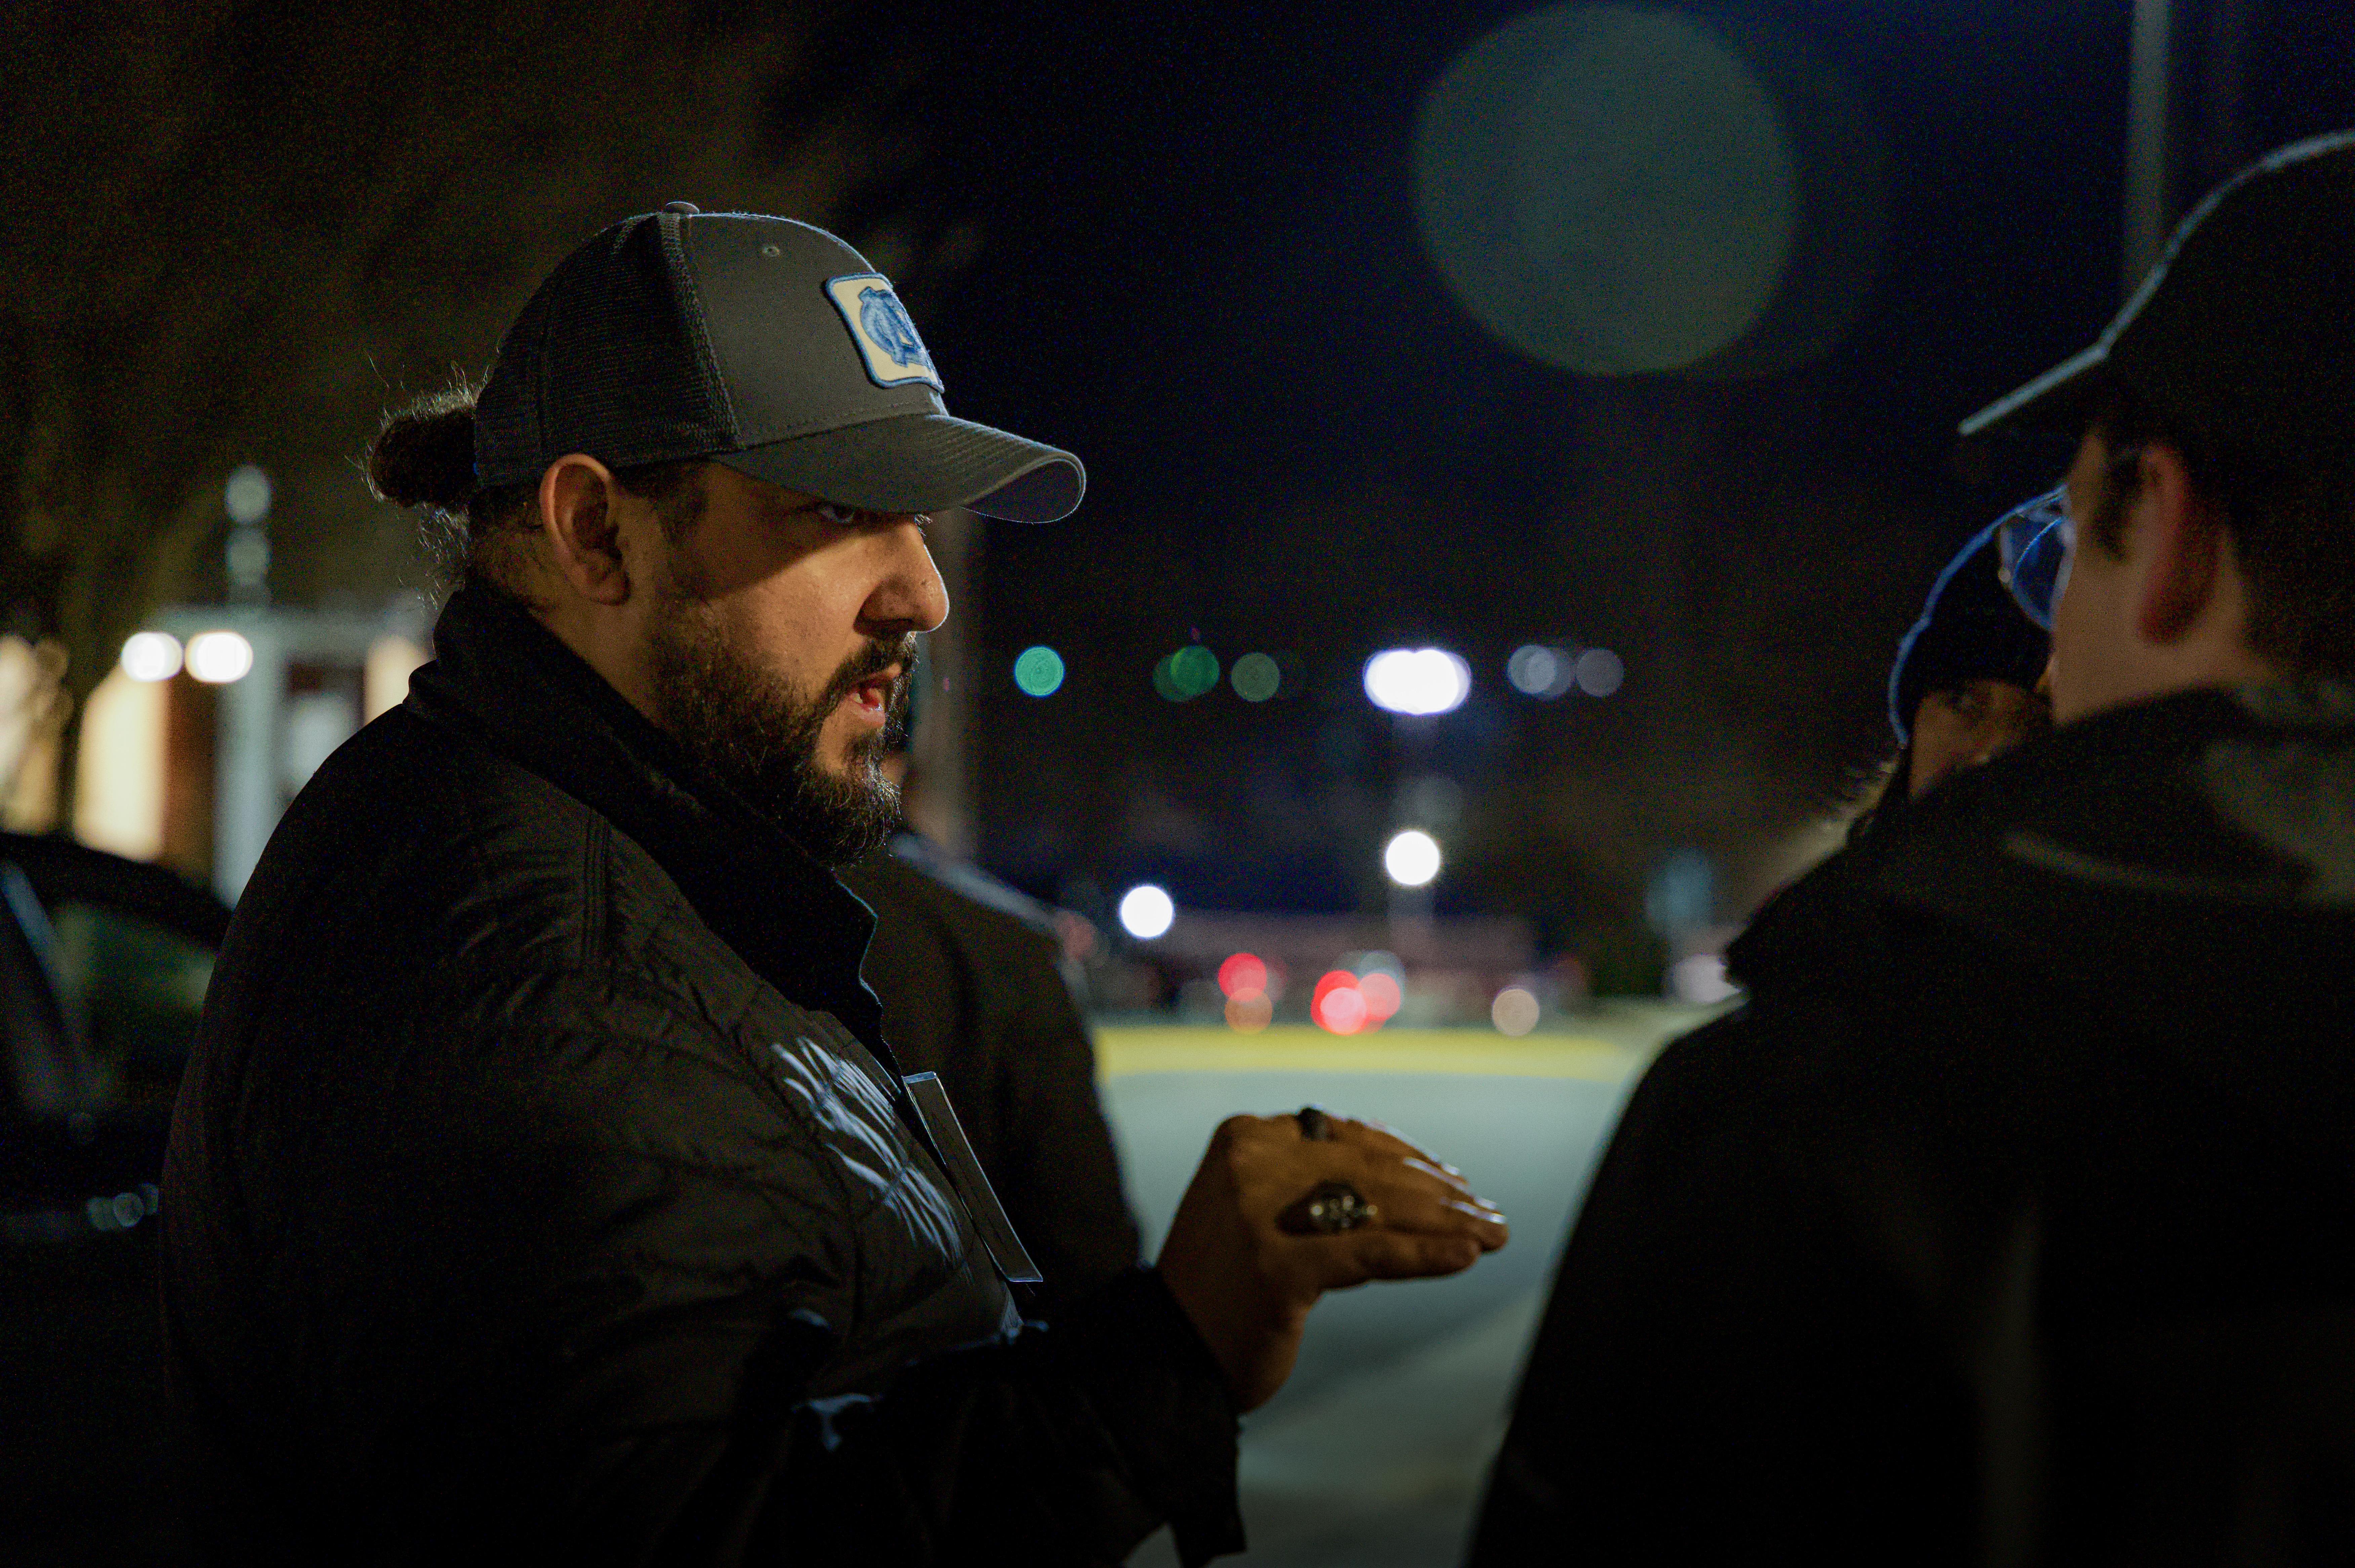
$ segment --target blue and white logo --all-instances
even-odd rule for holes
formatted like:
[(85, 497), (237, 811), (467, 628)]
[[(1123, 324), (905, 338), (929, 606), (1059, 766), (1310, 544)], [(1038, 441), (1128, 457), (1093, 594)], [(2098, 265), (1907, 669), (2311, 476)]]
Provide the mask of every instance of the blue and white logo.
[(942, 384), (910, 315), (886, 278), (870, 272), (830, 279), (824, 288), (841, 315), (861, 354), (869, 380), (883, 388), (921, 381), (939, 390)]

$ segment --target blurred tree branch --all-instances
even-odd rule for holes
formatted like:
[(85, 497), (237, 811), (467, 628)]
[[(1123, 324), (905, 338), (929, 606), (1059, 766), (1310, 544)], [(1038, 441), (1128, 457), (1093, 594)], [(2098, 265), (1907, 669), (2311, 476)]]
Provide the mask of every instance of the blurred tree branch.
[(611, 220), (673, 197), (826, 220), (849, 195), (907, 166), (912, 149), (886, 123), (893, 91), (846, 91), (831, 12), (784, 8), (755, 17), (695, 0), (479, 0), (463, 5), (411, 0), (330, 7), (195, 0), (170, 6), (99, 0), (87, 5), (12, 7), (0, 16), (0, 133), (14, 155), (0, 166), (0, 197), (13, 219), (0, 235), (0, 614), (25, 635), (62, 640), (72, 712), (112, 666), (115, 649), (158, 603), (192, 589), (218, 535), (221, 481), (238, 462), (327, 451), (356, 453), (384, 404), (403, 396), (378, 366), (481, 366), (527, 291), (566, 251)]

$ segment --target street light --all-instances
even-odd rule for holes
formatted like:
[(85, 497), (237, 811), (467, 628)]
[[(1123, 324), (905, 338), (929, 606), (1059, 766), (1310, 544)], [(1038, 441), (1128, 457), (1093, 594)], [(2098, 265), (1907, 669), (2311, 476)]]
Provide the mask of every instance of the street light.
[(1130, 936), (1141, 941), (1154, 940), (1167, 933), (1174, 923), (1175, 908), (1173, 900), (1166, 890), (1156, 884), (1143, 883), (1131, 888), (1118, 902), (1118, 919)]
[(1393, 835), (1385, 847), (1383, 857), (1384, 869), (1391, 880), (1400, 888), (1419, 889), (1432, 883), (1441, 869), (1443, 857), (1440, 846), (1431, 835), (1420, 829), (1410, 828)]
[(1452, 711), (1465, 702), (1471, 689), (1470, 666), (1460, 656), (1438, 647), (1412, 649), (1391, 649), (1375, 654), (1365, 665), (1363, 682), (1368, 698), (1377, 707), (1390, 712), (1411, 716), (1433, 716)]
[(215, 630), (197, 634), (186, 646), (186, 667), (190, 676), (199, 682), (218, 685), (231, 684), (243, 678), (254, 666), (254, 649), (247, 638), (233, 630)]
[(157, 682), (170, 679), (180, 671), (183, 662), (183, 649), (177, 639), (166, 633), (143, 630), (127, 639), (121, 652), (120, 662), (124, 674), (134, 681)]

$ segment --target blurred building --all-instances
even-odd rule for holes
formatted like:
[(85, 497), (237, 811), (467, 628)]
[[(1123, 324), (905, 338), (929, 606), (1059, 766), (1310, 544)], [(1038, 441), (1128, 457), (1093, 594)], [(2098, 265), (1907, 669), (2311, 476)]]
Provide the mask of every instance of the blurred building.
[[(233, 903), (288, 803), (322, 763), (363, 724), (404, 699), (410, 676), (426, 658), (427, 610), (421, 602), (404, 602), (378, 613), (257, 606), (174, 606), (151, 618), (90, 699), (82, 721), (73, 780), (72, 833), (83, 843), (135, 859), (162, 862), (210, 885)], [(13, 825), (34, 830), (55, 825), (58, 803), (40, 799), (56, 767), (28, 757), (10, 814)]]

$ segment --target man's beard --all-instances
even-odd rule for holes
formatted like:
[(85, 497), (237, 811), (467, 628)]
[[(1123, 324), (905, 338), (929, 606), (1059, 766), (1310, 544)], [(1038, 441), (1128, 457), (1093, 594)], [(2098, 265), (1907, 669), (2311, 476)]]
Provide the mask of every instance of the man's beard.
[[(899, 820), (900, 793), (878, 766), (903, 732), (916, 648), (912, 635), (873, 641), (846, 662), (813, 701), (800, 702), (784, 678), (758, 666), (730, 642), (708, 604), (674, 589), (650, 630), (654, 694), (661, 724), (708, 773), (733, 790), (823, 865), (846, 866), (878, 848)], [(855, 687), (896, 665), (903, 671), (890, 692), (887, 724), (852, 742), (843, 773), (826, 770), (817, 754), (825, 724)]]

